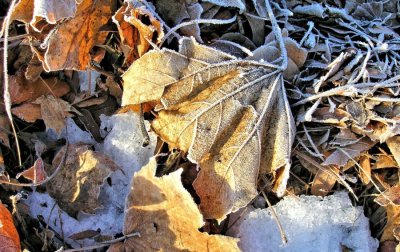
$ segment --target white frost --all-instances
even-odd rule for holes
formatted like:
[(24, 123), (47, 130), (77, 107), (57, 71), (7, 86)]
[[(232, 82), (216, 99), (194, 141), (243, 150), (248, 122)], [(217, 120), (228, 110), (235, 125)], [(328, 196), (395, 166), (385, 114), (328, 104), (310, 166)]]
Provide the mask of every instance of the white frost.
[(371, 238), (368, 219), (364, 216), (362, 207), (353, 207), (347, 193), (343, 192), (339, 192), (333, 195), (323, 198), (314, 196), (286, 197), (274, 207), (288, 240), (287, 244), (283, 245), (276, 222), (270, 213), (270, 209), (259, 209), (251, 212), (246, 215), (234, 235), (240, 238), (239, 247), (244, 251), (249, 251), (253, 252), (260, 251), (266, 252), (271, 251), (310, 252), (324, 251), (337, 252), (343, 252), (341, 245), (349, 248), (353, 251), (360, 252), (376, 251), (378, 247), (378, 240)]

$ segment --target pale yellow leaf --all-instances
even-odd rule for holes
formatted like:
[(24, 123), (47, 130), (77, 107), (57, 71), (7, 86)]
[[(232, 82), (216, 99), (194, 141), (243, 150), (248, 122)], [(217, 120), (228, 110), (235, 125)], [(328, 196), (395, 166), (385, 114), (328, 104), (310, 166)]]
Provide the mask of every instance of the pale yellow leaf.
[(234, 251), (240, 251), (237, 245), (238, 239), (233, 238), (220, 235), (211, 235), (198, 231), (204, 224), (202, 216), (188, 191), (183, 186), (181, 180), (181, 169), (162, 177), (155, 177), (157, 164), (154, 158), (135, 175), (132, 181), (131, 191), (127, 197), (126, 204), (124, 227), (124, 234), (139, 233), (140, 237), (133, 237), (126, 239), (124, 243), (120, 243), (112, 245), (109, 251), (152, 251)]

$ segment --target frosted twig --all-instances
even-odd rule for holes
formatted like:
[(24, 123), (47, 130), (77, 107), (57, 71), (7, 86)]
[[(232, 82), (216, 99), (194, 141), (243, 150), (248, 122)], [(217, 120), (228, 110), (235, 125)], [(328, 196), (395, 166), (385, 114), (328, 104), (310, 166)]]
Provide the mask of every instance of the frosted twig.
[(306, 97), (306, 98), (295, 103), (293, 106), (299, 106), (311, 101), (316, 100), (323, 97), (333, 96), (334, 95), (347, 96), (351, 95), (347, 93), (349, 93), (354, 94), (357, 89), (361, 89), (370, 87), (374, 87), (374, 89), (383, 88), (396, 87), (400, 86), (400, 83), (396, 82), (400, 79), (400, 75), (396, 75), (396, 76), (382, 82), (369, 82), (354, 84), (347, 84), (343, 86), (341, 86), (313, 95)]
[(168, 31), (161, 40), (160, 45), (161, 46), (165, 41), (172, 33), (177, 31), (179, 29), (186, 26), (194, 25), (202, 23), (211, 24), (228, 24), (233, 22), (236, 20), (237, 16), (235, 16), (231, 18), (226, 20), (214, 19), (196, 19), (185, 22), (183, 22), (175, 26)]
[(12, 114), (11, 109), (11, 96), (9, 90), (8, 66), (7, 62), (8, 56), (8, 41), (9, 31), (10, 19), (14, 9), (16, 2), (16, 0), (12, 0), (11, 4), (6, 16), (3, 29), (4, 31), (3, 59), (4, 89), (4, 94), (3, 94), (6, 113), (10, 122), (11, 127), (12, 129), (16, 144), (19, 166), (22, 166), (22, 161), (19, 142), (16, 130), (14, 123)]
[(282, 33), (280, 28), (277, 22), (274, 14), (270, 5), (269, 0), (265, 0), (267, 11), (271, 22), (272, 28), (273, 32), (274, 31), (276, 39), (279, 45), (279, 49), (280, 49), (282, 59), (281, 68), (282, 71), (286, 70), (287, 68), (288, 61), (287, 57), (287, 53), (282, 36)]

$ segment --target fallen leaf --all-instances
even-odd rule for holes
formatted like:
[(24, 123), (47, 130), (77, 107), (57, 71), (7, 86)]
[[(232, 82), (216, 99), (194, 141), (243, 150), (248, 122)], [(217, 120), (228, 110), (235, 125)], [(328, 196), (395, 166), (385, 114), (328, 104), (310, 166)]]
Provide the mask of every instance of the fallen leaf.
[(2, 204), (0, 202), (0, 250), (6, 252), (20, 252), (21, 250), (20, 241), (18, 233), (14, 225), (12, 216), (8, 209)]
[(29, 103), (23, 103), (23, 104), (16, 107), (12, 108), (12, 113), (19, 118), (27, 122), (33, 123), (34, 122), (39, 119), (42, 119), (41, 108), (42, 107), (38, 104), (31, 103), (27, 102)]
[(336, 183), (339, 175), (339, 169), (333, 166), (327, 166), (329, 167), (324, 167), (324, 169), (320, 169), (315, 176), (311, 186), (311, 193), (314, 195), (321, 196), (325, 196), (329, 194)]
[[(129, 2), (117, 11), (113, 17), (113, 21), (117, 26), (122, 42), (121, 48), (125, 56), (125, 63), (128, 65), (148, 51), (151, 46), (149, 41), (158, 44), (163, 36), (162, 24), (143, 6), (136, 8)], [(150, 21), (150, 24), (144, 24), (142, 20)]]
[(363, 184), (365, 185), (369, 184), (369, 183), (371, 179), (371, 166), (370, 159), (368, 155), (369, 154), (365, 154), (361, 155), (359, 160), (360, 170), (358, 174)]
[(47, 42), (47, 49), (44, 56), (43, 66), (46, 71), (54, 71), (66, 69), (77, 70), (86, 70), (90, 60), (90, 51), (95, 45), (102, 44), (105, 40), (108, 32), (103, 32), (99, 29), (108, 22), (112, 15), (114, 6), (114, 0), (83, 0), (77, 7), (75, 16), (61, 23), (50, 35)]
[(55, 24), (59, 21), (65, 18), (70, 18), (74, 16), (76, 11), (77, 6), (76, 0), (35, 0), (34, 3), (33, 18), (30, 23), (33, 27), (37, 28), (35, 25), (43, 19), (45, 19), (47, 23), (51, 24)]
[(379, 169), (390, 168), (394, 168), (398, 167), (398, 165), (396, 161), (390, 156), (385, 153), (378, 155), (378, 157), (374, 165), (373, 165), (372, 169)]
[[(55, 177), (45, 185), (50, 196), (54, 198), (62, 209), (70, 215), (74, 217), (81, 211), (91, 214), (94, 214), (97, 208), (101, 207), (98, 197), (100, 192), (100, 188), (105, 180), (112, 172), (117, 170), (117, 167), (111, 158), (101, 153), (90, 150), (89, 146), (85, 145), (74, 144), (68, 146), (68, 151), (64, 166)], [(45, 171), (49, 174), (53, 173), (62, 160), (66, 148), (64, 146), (55, 156), (52, 163), (52, 167)]]
[(108, 251), (118, 251), (122, 248), (126, 251), (240, 251), (237, 245), (238, 239), (233, 238), (220, 235), (211, 235), (198, 231), (204, 224), (202, 216), (199, 211), (197, 206), (189, 193), (183, 186), (181, 180), (182, 168), (163, 177), (155, 177), (157, 163), (153, 157), (149, 163), (134, 175), (131, 185), (131, 190), (126, 200), (125, 218), (124, 225), (124, 234), (127, 235), (136, 232), (140, 233), (140, 237), (133, 237), (127, 238), (124, 243), (113, 244)]
[(343, 146), (335, 146), (334, 149), (335, 149), (326, 159), (322, 164), (323, 165), (333, 165), (344, 166), (350, 161), (351, 161), (360, 156), (360, 154), (370, 149), (376, 143), (365, 137), (354, 143)]
[(160, 99), (162, 105), (156, 107), (160, 112), (152, 124), (154, 131), (172, 147), (177, 147), (188, 153), (188, 157), (192, 162), (200, 164), (201, 170), (193, 185), (201, 199), (201, 209), (206, 218), (223, 219), (228, 213), (236, 211), (247, 204), (257, 195), (256, 184), (258, 173), (274, 173), (276, 183), (274, 189), (280, 197), (284, 193), (289, 172), (291, 147), (294, 135), (294, 123), (287, 99), (280, 68), (274, 65), (252, 61), (238, 60), (229, 54), (198, 44), (193, 39), (183, 38), (181, 42), (179, 53), (166, 49), (159, 51), (151, 51), (133, 63), (123, 76), (124, 86), (122, 105), (137, 104)]
[(246, 7), (244, 1), (240, 0), (204, 0), (205, 2), (209, 2), (219, 6), (226, 7), (234, 7), (238, 8), (240, 13), (243, 13), (246, 9)]
[(35, 183), (39, 183), (43, 181), (48, 177), (44, 168), (44, 163), (42, 159), (43, 158), (38, 158), (34, 163), (34, 165), (26, 170), (25, 170), (22, 172), (17, 174), (16, 176), (17, 180), (20, 176), (24, 176), (23, 177), (30, 180)]
[(392, 240), (395, 241), (396, 239), (394, 235), (394, 231), (395, 229), (400, 227), (400, 206), (392, 204), (385, 205), (387, 222), (384, 228), (383, 234), (382, 235), (380, 239), (381, 242)]
[(385, 191), (374, 200), (376, 202), (380, 205), (383, 206), (387, 206), (390, 204), (394, 204), (398, 206), (400, 206), (400, 185), (396, 185), (392, 187), (391, 187)]
[(400, 136), (396, 136), (389, 138), (386, 142), (386, 143), (390, 151), (397, 163), (398, 167), (400, 167)]
[(55, 130), (55, 132), (59, 135), (64, 128), (66, 124), (64, 119), (70, 115), (68, 112), (73, 110), (72, 106), (67, 102), (61, 99), (55, 97), (51, 95), (47, 96), (42, 96), (37, 99), (32, 103), (36, 104), (40, 104), (42, 118), (46, 126), (46, 130), (51, 129)]
[(46, 79), (39, 78), (35, 81), (27, 80), (24, 75), (21, 71), (14, 75), (9, 76), (10, 84), (10, 90), (11, 100), (12, 104), (19, 104), (26, 101), (35, 99), (43, 95), (48, 95), (52, 94), (58, 97), (60, 97), (66, 94), (70, 91), (70, 87), (67, 83), (62, 81), (55, 77), (53, 77)]

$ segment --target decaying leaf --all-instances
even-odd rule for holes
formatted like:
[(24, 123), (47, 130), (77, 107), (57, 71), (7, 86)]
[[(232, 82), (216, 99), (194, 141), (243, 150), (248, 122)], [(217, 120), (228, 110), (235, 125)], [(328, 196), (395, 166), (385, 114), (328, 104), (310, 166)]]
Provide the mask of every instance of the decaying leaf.
[(31, 122), (32, 123), (39, 119), (42, 119), (41, 108), (42, 107), (38, 104), (31, 103), (27, 102), (29, 103), (23, 103), (23, 104), (16, 107), (12, 108), (12, 113), (19, 118), (27, 122)]
[(21, 250), (19, 235), (14, 225), (12, 216), (11, 214), (5, 206), (1, 203), (0, 204), (0, 250), (6, 252), (20, 252)]
[(199, 231), (203, 224), (203, 219), (193, 199), (189, 193), (183, 186), (181, 180), (182, 169), (179, 170), (162, 177), (155, 177), (157, 163), (153, 157), (149, 163), (133, 176), (131, 191), (127, 197), (126, 203), (124, 227), (124, 234), (140, 233), (140, 237), (133, 237), (126, 239), (124, 243), (120, 243), (112, 245), (109, 251), (120, 251), (121, 247), (125, 251), (240, 251), (237, 245), (238, 239), (233, 238), (220, 235), (210, 235)]
[(34, 2), (33, 19), (31, 20), (31, 24), (34, 28), (36, 23), (43, 19), (47, 22), (51, 24), (55, 24), (59, 21), (65, 18), (69, 18), (74, 16), (76, 11), (77, 5), (76, 0), (35, 0)]
[[(117, 170), (115, 163), (107, 156), (101, 153), (90, 150), (89, 146), (85, 145), (74, 144), (68, 146), (68, 151), (64, 166), (55, 177), (45, 185), (50, 196), (54, 198), (62, 209), (72, 216), (76, 216), (79, 211), (93, 214), (97, 208), (101, 207), (98, 197), (100, 192), (100, 188), (104, 181), (112, 172)], [(52, 174), (60, 163), (66, 149), (64, 146), (56, 155), (53, 160), (52, 167), (48, 170), (46, 170), (47, 174)]]
[(15, 75), (9, 76), (10, 82), (10, 88), (11, 102), (14, 104), (19, 104), (26, 101), (35, 99), (43, 95), (48, 95), (52, 94), (58, 97), (60, 97), (66, 94), (70, 91), (70, 87), (67, 83), (62, 81), (55, 77), (50, 78), (46, 79), (39, 78), (35, 81), (31, 81), (26, 79), (23, 72), (19, 72)]
[(33, 102), (36, 104), (40, 104), (41, 108), (41, 114), (43, 119), (46, 126), (46, 130), (50, 129), (54, 129), (57, 134), (60, 134), (62, 130), (65, 126), (65, 118), (71, 114), (67, 113), (73, 109), (71, 105), (67, 102), (63, 100), (50, 95), (45, 96), (41, 96)]
[(274, 173), (276, 182), (274, 189), (281, 196), (285, 189), (290, 167), (290, 152), (295, 130), (284, 86), (280, 66), (248, 60), (241, 60), (217, 50), (197, 44), (193, 39), (185, 38), (181, 40), (179, 53), (166, 49), (159, 51), (151, 51), (133, 63), (123, 77), (124, 83), (124, 91), (121, 105), (138, 104), (149, 101), (160, 100), (161, 104), (155, 108), (160, 111), (152, 126), (156, 133), (173, 147), (177, 147), (188, 153), (188, 157), (192, 162), (200, 164), (201, 170), (193, 185), (201, 199), (201, 209), (206, 218), (223, 219), (227, 214), (248, 204), (256, 195), (256, 181), (259, 173)]
[(104, 42), (108, 33), (109, 32), (103, 32), (99, 29), (106, 24), (113, 14), (114, 0), (83, 0), (77, 7), (76, 13), (74, 17), (63, 22), (51, 33), (47, 43), (47, 50), (44, 56), (43, 66), (46, 71), (53, 71), (66, 69), (79, 70), (85, 70), (87, 67), (90, 60), (90, 50), (96, 45)]
[(16, 175), (17, 180), (20, 176), (24, 176), (23, 177), (30, 180), (35, 183), (39, 183), (43, 181), (48, 177), (44, 168), (44, 163), (42, 159), (42, 158), (39, 157), (34, 163), (34, 165), (26, 170)]
[[(143, 6), (137, 7), (133, 6), (131, 2), (128, 2), (117, 11), (113, 17), (113, 22), (117, 25), (121, 40), (122, 43), (121, 48), (125, 56), (125, 62), (129, 65), (135, 60), (140, 57), (146, 52), (148, 51), (151, 46), (149, 41), (158, 44), (163, 36), (162, 24)], [(150, 25), (147, 25), (142, 22), (143, 19), (150, 21)]]

